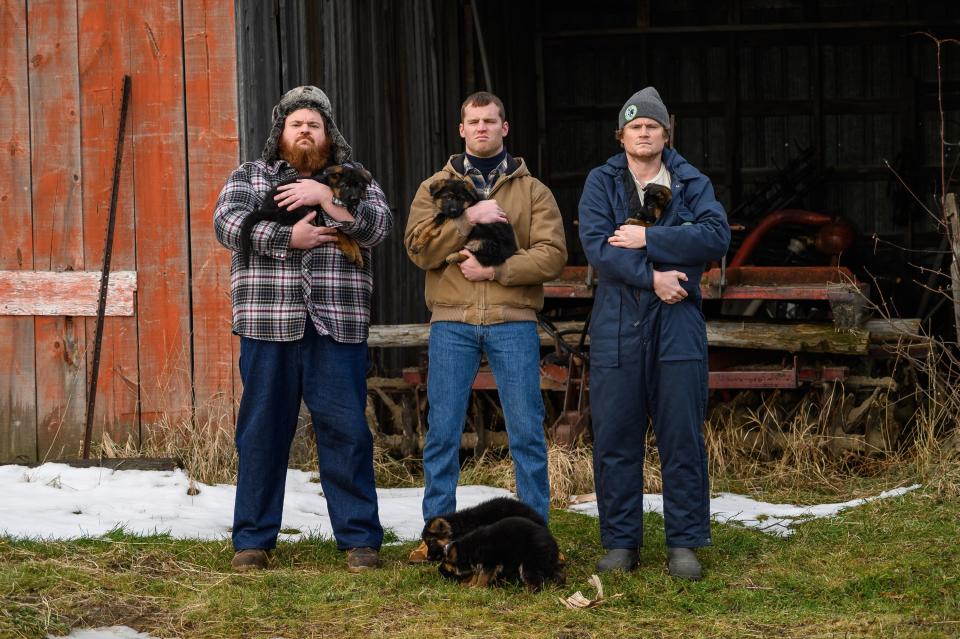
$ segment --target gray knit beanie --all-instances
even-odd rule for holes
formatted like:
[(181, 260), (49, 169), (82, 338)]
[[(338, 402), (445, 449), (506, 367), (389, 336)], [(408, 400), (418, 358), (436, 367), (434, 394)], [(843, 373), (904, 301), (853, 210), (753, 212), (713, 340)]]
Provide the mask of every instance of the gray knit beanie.
[(665, 129), (669, 129), (669, 114), (655, 87), (649, 86), (635, 93), (622, 107), (619, 114), (619, 125), (618, 129), (622, 129), (627, 123), (638, 117), (644, 117), (652, 119), (661, 124)]
[(341, 164), (350, 159), (352, 150), (339, 131), (333, 117), (331, 102), (324, 92), (315, 86), (306, 85), (294, 88), (285, 93), (272, 111), (273, 126), (262, 153), (262, 159), (269, 163), (279, 160), (279, 139), (284, 128), (286, 118), (290, 113), (303, 108), (308, 108), (321, 114), (325, 120), (325, 133), (331, 141), (333, 147), (332, 158), (334, 163)]

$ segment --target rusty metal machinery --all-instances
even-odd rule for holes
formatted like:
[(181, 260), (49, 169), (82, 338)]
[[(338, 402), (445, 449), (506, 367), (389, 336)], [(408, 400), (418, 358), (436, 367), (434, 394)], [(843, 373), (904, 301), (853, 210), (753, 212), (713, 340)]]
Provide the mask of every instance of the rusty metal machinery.
[[(927, 347), (919, 332), (919, 319), (869, 319), (865, 311), (871, 292), (839, 258), (854, 240), (853, 228), (841, 218), (798, 209), (783, 209), (758, 220), (728, 262), (708, 269), (701, 281), (710, 350), (709, 388), (728, 399), (741, 392), (754, 391), (781, 399), (807, 388), (841, 386), (869, 396), (876, 404), (877, 388), (889, 392), (898, 385), (887, 373), (865, 364), (890, 357), (890, 342), (921, 351)], [(589, 319), (565, 319), (562, 308), (541, 324), (541, 342), (546, 350), (541, 365), (541, 388), (548, 400), (548, 433), (553, 441), (571, 446), (582, 440), (589, 429)], [(379, 444), (408, 457), (422, 451), (426, 430), (426, 358), (418, 367), (405, 369), (402, 379), (370, 379), (371, 397), (376, 397), (388, 424), (371, 414)], [(493, 374), (483, 366), (473, 383), (474, 394), (460, 447), (477, 452), (507, 445)], [(794, 266), (761, 266), (749, 264), (753, 255), (768, 234), (783, 226), (816, 228), (815, 238), (808, 242), (829, 264)], [(568, 266), (559, 279), (545, 284), (547, 301), (570, 304), (581, 318), (592, 302), (595, 279), (589, 266)], [(371, 327), (370, 346), (426, 346), (429, 326)], [(851, 406), (864, 400), (851, 395), (843, 399)]]

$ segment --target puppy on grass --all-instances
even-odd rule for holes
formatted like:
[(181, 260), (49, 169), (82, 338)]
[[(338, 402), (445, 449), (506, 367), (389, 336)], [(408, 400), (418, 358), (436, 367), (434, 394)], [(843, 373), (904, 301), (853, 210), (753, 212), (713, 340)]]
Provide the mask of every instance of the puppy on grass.
[[(275, 196), (279, 193), (280, 186), (296, 182), (302, 178), (294, 178), (285, 181), (272, 189), (266, 194), (260, 207), (245, 217), (240, 229), (241, 257), (244, 267), (249, 267), (249, 258), (253, 251), (251, 235), (254, 225), (262, 221), (269, 221), (290, 227), (316, 208), (304, 206), (289, 210), (278, 206)], [(313, 179), (330, 187), (335, 197), (349, 209), (354, 208), (360, 201), (372, 181), (372, 176), (366, 169), (337, 165), (311, 175), (309, 179)], [(358, 243), (352, 238), (337, 230), (337, 245), (344, 254), (347, 260), (358, 267), (363, 268), (363, 257)], [(319, 215), (314, 220), (314, 224), (323, 219)]]
[(432, 518), (426, 522), (422, 532), (421, 538), (427, 549), (425, 560), (438, 561), (443, 559), (443, 550), (446, 545), (483, 526), (489, 525), (509, 517), (523, 518), (545, 528), (546, 524), (540, 515), (530, 507), (519, 500), (507, 497), (498, 497), (469, 508)]
[[(414, 244), (411, 250), (415, 253), (419, 252), (430, 239), (437, 236), (444, 222), (461, 216), (467, 208), (475, 204), (482, 199), (470, 181), (452, 178), (435, 181), (430, 187), (430, 194), (438, 207), (433, 222), (433, 227), (423, 233)], [(470, 234), (464, 247), (473, 253), (479, 263), (484, 266), (497, 266), (517, 252), (518, 248), (513, 227), (506, 221), (475, 225)], [(445, 259), (448, 264), (460, 263), (467, 258), (458, 252), (450, 255)]]
[(492, 524), (480, 527), (445, 545), (439, 571), (445, 578), (453, 579), (470, 586), (484, 587), (503, 582), (522, 582), (530, 591), (539, 591), (548, 580), (560, 585), (565, 584), (565, 570), (556, 541), (545, 526), (523, 517), (507, 517)]

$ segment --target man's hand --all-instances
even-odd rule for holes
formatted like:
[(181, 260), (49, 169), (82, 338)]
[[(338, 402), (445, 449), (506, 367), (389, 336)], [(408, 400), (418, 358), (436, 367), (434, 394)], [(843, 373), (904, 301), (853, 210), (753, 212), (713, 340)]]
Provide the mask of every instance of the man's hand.
[(673, 304), (681, 301), (688, 296), (687, 291), (683, 289), (679, 283), (681, 281), (688, 281), (687, 275), (683, 272), (674, 270), (663, 272), (653, 270), (653, 287), (656, 294), (662, 301), (668, 304)]
[(493, 280), (495, 275), (493, 266), (484, 266), (479, 263), (473, 253), (467, 249), (463, 249), (458, 252), (468, 258), (459, 264), (459, 268), (466, 279), (473, 282), (489, 280)]
[(640, 225), (624, 224), (619, 227), (612, 236), (608, 237), (608, 243), (615, 247), (639, 249), (645, 248), (646, 244), (646, 228)]
[(506, 214), (500, 207), (496, 200), (490, 199), (488, 200), (483, 200), (469, 207), (465, 210), (465, 214), (469, 222), (473, 224), (485, 224), (499, 222), (509, 222)]
[(278, 195), (274, 198), (279, 206), (288, 210), (294, 209), (303, 206), (320, 206), (326, 210), (331, 205), (333, 197), (332, 190), (326, 185), (309, 178), (305, 178), (289, 184), (278, 187)]
[(312, 211), (293, 225), (291, 238), (289, 248), (308, 250), (316, 247), (322, 244), (336, 241), (336, 229), (331, 227), (321, 226), (315, 226), (311, 223), (317, 216), (317, 211)]
[(355, 219), (346, 208), (333, 203), (334, 195), (329, 186), (308, 178), (304, 178), (296, 182), (278, 187), (278, 195), (274, 197), (279, 206), (289, 210), (302, 206), (319, 206), (334, 219), (341, 222), (353, 222)]

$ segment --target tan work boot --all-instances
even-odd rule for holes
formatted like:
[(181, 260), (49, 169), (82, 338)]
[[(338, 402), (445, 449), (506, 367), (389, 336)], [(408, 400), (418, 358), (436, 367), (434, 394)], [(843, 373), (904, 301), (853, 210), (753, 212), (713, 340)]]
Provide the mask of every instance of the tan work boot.
[(232, 569), (237, 572), (243, 572), (268, 569), (269, 563), (269, 551), (262, 549), (245, 549), (236, 551), (231, 563)]
[(378, 550), (366, 546), (361, 548), (351, 548), (346, 551), (347, 567), (348, 571), (352, 573), (358, 573), (362, 571), (379, 567), (381, 563)]
[(426, 542), (421, 542), (419, 546), (411, 552), (408, 558), (408, 563), (415, 564), (428, 562), (429, 560), (428, 554), (429, 550)]

